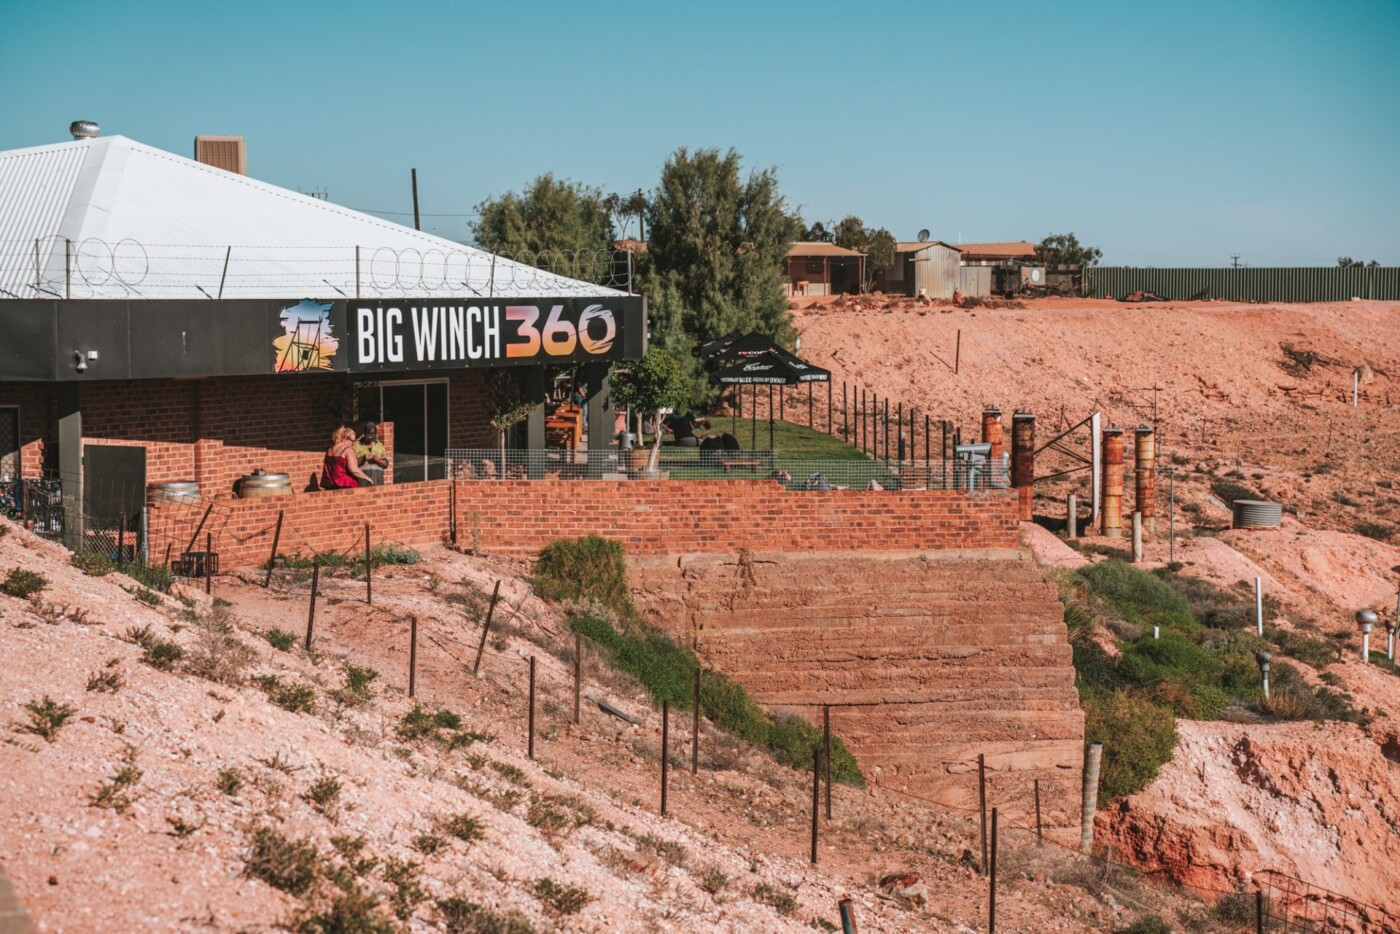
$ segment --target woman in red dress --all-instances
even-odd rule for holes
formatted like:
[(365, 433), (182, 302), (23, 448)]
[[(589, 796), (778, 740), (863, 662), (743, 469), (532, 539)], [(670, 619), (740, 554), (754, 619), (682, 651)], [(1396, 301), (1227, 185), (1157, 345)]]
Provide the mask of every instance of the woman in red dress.
[(332, 437), (332, 443), (325, 456), (321, 484), (322, 489), (328, 490), (374, 485), (371, 479), (361, 471), (353, 447), (356, 436), (352, 429), (342, 426), (335, 431)]

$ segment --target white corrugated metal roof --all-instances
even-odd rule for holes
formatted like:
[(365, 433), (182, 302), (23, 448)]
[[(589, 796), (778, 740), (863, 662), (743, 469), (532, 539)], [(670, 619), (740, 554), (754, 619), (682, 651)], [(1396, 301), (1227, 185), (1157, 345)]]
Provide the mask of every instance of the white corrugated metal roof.
[(0, 297), (146, 298), (157, 299), (222, 298), (362, 297), (616, 295), (616, 290), (560, 275), (159, 150), (119, 135), (0, 152)]

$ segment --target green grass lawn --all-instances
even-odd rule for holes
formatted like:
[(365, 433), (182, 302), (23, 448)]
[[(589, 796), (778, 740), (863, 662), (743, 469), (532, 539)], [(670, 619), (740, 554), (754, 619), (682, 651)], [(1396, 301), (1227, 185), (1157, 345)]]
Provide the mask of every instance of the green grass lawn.
[[(703, 460), (699, 448), (675, 446), (663, 440), (658, 468), (670, 472), (672, 479), (746, 478), (767, 477), (774, 471), (786, 471), (791, 477), (788, 486), (799, 489), (812, 473), (822, 472), (834, 486), (863, 489), (871, 479), (888, 488), (897, 484), (897, 466), (893, 469), (881, 461), (873, 460), (857, 448), (823, 432), (788, 422), (773, 421), (773, 455), (756, 468), (737, 468), (727, 473), (720, 467), (715, 456)], [(766, 452), (769, 445), (769, 424), (767, 420), (736, 419), (711, 417), (711, 429), (696, 432), (700, 438), (732, 431), (747, 453), (750, 449), (753, 429), (757, 429), (757, 450)]]

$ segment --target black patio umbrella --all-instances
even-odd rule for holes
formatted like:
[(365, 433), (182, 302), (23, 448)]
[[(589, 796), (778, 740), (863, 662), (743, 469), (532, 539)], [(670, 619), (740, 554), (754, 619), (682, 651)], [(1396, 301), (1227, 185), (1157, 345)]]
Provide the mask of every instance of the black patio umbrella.
[[(770, 450), (772, 450), (774, 429), (773, 422), (772, 387), (819, 382), (830, 382), (831, 371), (810, 364), (778, 347), (743, 359), (714, 374), (713, 380), (723, 385), (753, 385), (756, 397), (757, 385), (768, 385), (770, 397)], [(756, 420), (752, 427), (751, 446), (756, 446)]]
[(693, 349), (693, 354), (698, 357), (711, 358), (719, 355), (722, 350), (742, 336), (736, 332), (728, 335), (703, 342)]
[(703, 355), (720, 359), (729, 359), (741, 357), (750, 357), (774, 351), (784, 352), (772, 338), (756, 332), (752, 332), (738, 337), (722, 338), (700, 346), (703, 348), (713, 346)]

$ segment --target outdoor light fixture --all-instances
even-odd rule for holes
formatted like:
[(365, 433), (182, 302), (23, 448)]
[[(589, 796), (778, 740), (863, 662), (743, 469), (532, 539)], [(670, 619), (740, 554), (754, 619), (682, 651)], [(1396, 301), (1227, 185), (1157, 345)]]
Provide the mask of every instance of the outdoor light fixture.
[(76, 372), (81, 373), (85, 372), (88, 368), (86, 356), (82, 351), (74, 351), (75, 363), (75, 368)]
[(1261, 671), (1262, 681), (1262, 688), (1264, 699), (1268, 700), (1270, 696), (1269, 675), (1272, 657), (1270, 653), (1259, 651), (1255, 653), (1256, 661)]
[(1371, 631), (1378, 620), (1377, 614), (1370, 610), (1360, 610), (1354, 615), (1362, 634), (1362, 662), (1369, 662), (1369, 639)]

